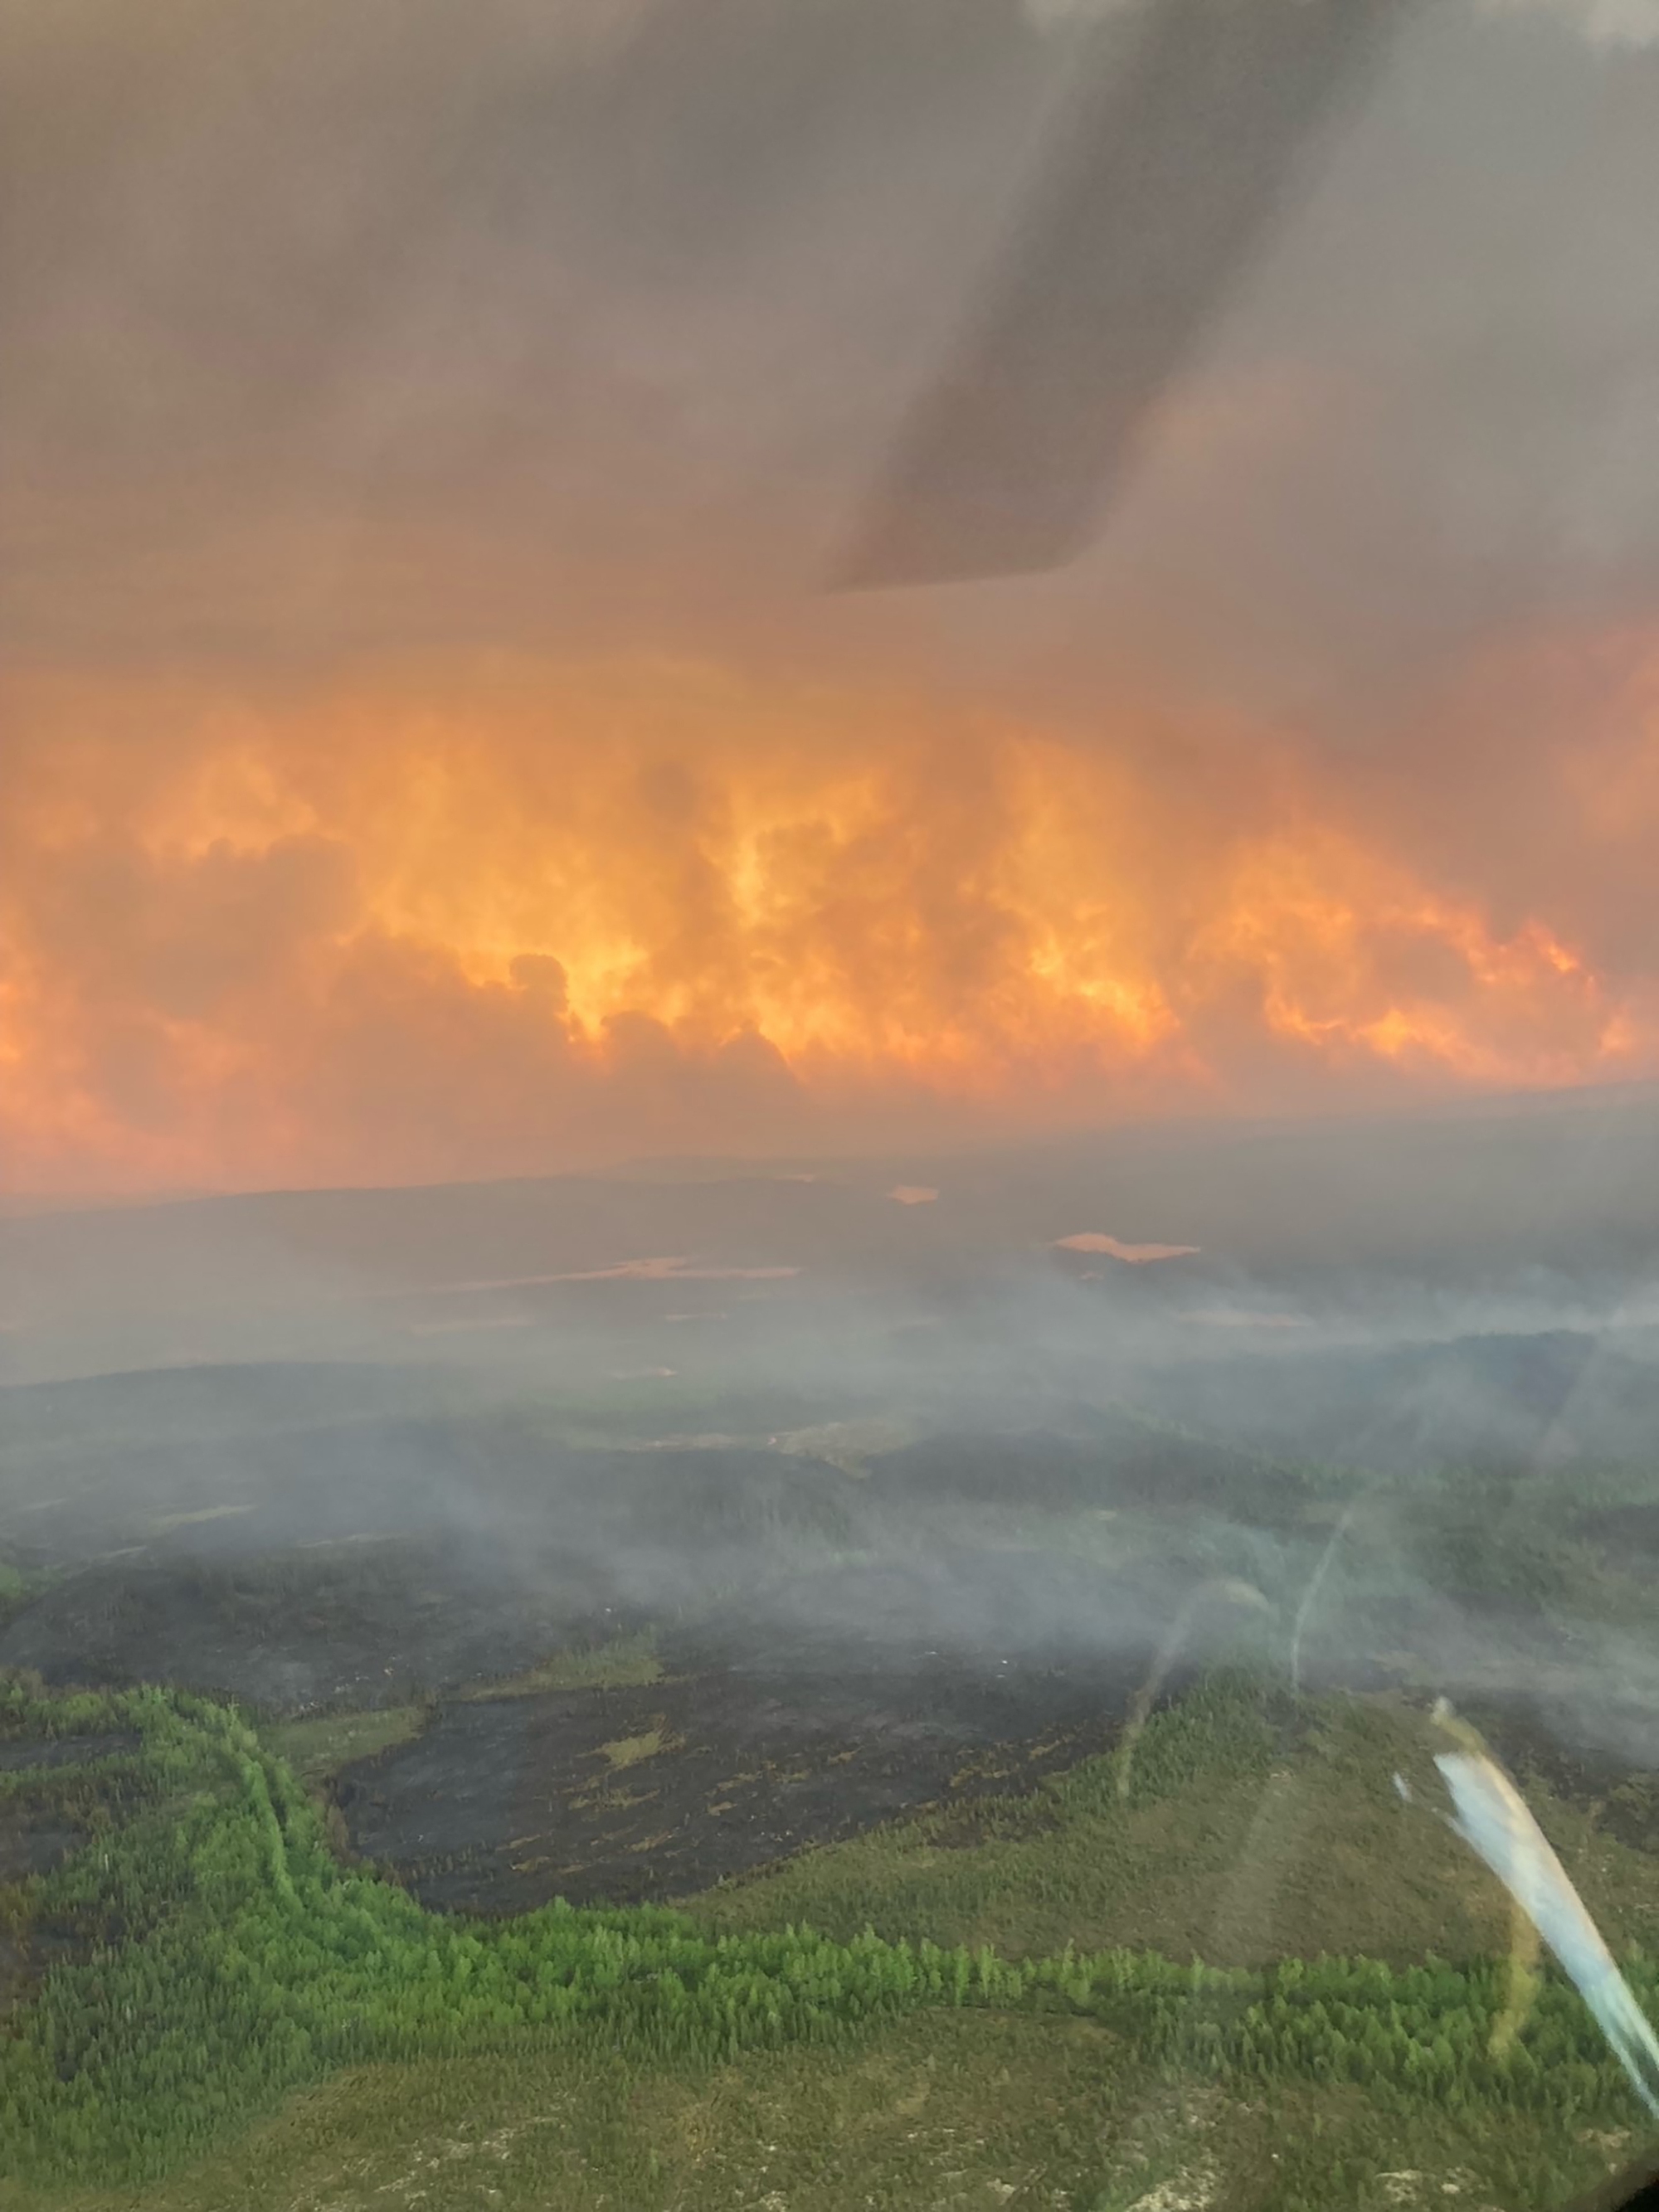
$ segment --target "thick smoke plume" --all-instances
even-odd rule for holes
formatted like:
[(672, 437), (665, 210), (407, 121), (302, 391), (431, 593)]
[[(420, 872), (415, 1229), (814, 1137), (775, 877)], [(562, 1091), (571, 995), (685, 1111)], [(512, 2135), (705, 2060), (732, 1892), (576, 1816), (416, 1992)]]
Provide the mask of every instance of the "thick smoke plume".
[(356, 15), (261, 0), (137, 15), (82, 0), (12, 15), (0, 35), (0, 313), (9, 389), (0, 437), (0, 636), (8, 667), (0, 794), (0, 1173), (33, 1192), (519, 1171), (640, 1151), (957, 1138), (1163, 1112), (1325, 1105), (1642, 1074), (1653, 1065), (1654, 610), (1659, 593), (1659, 287), (1648, 214), (1659, 195), (1659, 85), (1646, 54), (1580, 38), (1540, 8), (1421, 9), (1159, 404), (1100, 544), (1064, 578), (856, 601), (817, 590), (915, 396), (939, 370), (1048, 155), (1079, 47), (1012, 0), (731, 0), (617, 9), (415, 7)]

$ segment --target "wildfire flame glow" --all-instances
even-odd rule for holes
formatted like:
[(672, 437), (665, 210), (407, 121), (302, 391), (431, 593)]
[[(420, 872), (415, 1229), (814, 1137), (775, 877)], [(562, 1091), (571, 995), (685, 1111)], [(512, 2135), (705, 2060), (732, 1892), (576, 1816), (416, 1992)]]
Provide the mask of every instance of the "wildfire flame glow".
[(1170, 770), (1130, 709), (1085, 734), (804, 688), (784, 698), (694, 668), (647, 666), (368, 682), (241, 708), (164, 685), (39, 688), (25, 704), (0, 856), (0, 1140), (19, 1186), (98, 1188), (528, 1171), (662, 1145), (792, 1143), (808, 1125), (846, 1135), (919, 1114), (1011, 1129), (1160, 1109), (1278, 1105), (1370, 1084), (1550, 1085), (1633, 1073), (1650, 1064), (1654, 1037), (1568, 927), (1535, 913), (1507, 923), (1423, 870), (1261, 731), (1213, 731)]

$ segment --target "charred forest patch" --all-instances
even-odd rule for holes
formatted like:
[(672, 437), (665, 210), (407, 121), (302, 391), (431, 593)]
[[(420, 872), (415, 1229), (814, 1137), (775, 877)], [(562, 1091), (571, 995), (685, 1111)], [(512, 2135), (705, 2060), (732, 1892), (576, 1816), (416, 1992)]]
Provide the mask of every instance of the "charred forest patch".
[(515, 1912), (562, 1895), (573, 1904), (629, 1904), (673, 1898), (930, 1806), (949, 1807), (961, 1842), (975, 1840), (974, 1805), (1006, 1821), (1008, 1800), (1113, 1742), (1145, 1674), (1144, 1656), (1057, 1667), (1028, 1663), (973, 1666), (955, 1656), (821, 1647), (809, 1656), (757, 1640), (744, 1650), (668, 1638), (661, 1682), (477, 1703), (441, 1710), (419, 1739), (345, 1771), (336, 1788), (353, 1850), (390, 1869), (427, 1904), (477, 1912)]
[(614, 1617), (595, 1604), (592, 1583), (578, 1572), (539, 1574), (533, 1587), (511, 1577), (487, 1551), (411, 1540), (301, 1548), (242, 1559), (185, 1557), (101, 1564), (67, 1578), (44, 1595), (0, 1636), (0, 1665), (35, 1670), (48, 1685), (118, 1687), (166, 1681), (273, 1712), (298, 1713), (336, 1705), (393, 1706), (480, 1675), (509, 1675), (544, 1657), (550, 1644), (600, 1638)]
[(0, 1741), (0, 2033), (7, 2010), (24, 2002), (52, 1967), (83, 1960), (118, 1933), (105, 1913), (42, 1911), (37, 1897), (40, 1884), (108, 1827), (139, 1795), (137, 1771), (139, 1737), (126, 1730), (110, 1730), (50, 1738), (16, 1736)]

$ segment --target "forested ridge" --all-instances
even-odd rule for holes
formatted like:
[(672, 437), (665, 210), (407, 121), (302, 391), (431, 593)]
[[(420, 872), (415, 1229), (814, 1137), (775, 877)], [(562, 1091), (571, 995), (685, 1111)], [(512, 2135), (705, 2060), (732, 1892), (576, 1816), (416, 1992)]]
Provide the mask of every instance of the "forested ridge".
[[(1218, 1969), (1126, 1950), (1020, 1960), (866, 1935), (839, 1943), (800, 1926), (714, 1936), (673, 1910), (575, 1911), (557, 1904), (507, 1921), (431, 1914), (393, 1883), (335, 1858), (319, 1814), (288, 1768), (235, 1709), (164, 1688), (54, 1695), (21, 1679), (0, 1686), (0, 1728), (12, 1747), (112, 1734), (135, 1745), (75, 1766), (18, 1763), (0, 1776), (0, 1790), (65, 1808), (88, 1838), (58, 1868), (0, 1891), (0, 1932), (44, 1970), (0, 2025), (0, 2175), (25, 2183), (141, 2181), (157, 2177), (335, 2069), (355, 2062), (538, 2049), (592, 2038), (641, 2065), (725, 2061), (756, 2046), (849, 2041), (872, 2022), (927, 2005), (1066, 2011), (1095, 2018), (1170, 2074), (1241, 2085), (1279, 2077), (1358, 2083), (1382, 2104), (1523, 2107), (1571, 2124), (1628, 2124), (1636, 2114), (1626, 2083), (1574, 1991), (1553, 1976), (1541, 1979), (1517, 2033), (1508, 2033), (1514, 1990), (1508, 1960), (1392, 1967), (1364, 1959), (1289, 1960), (1262, 1970)], [(1140, 1744), (1142, 1777), (1179, 1769), (1194, 1700), (1151, 1721)], [(1247, 1726), (1260, 1692), (1246, 1680), (1218, 1677), (1193, 1695)], [(1638, 1954), (1625, 1963), (1643, 2002), (1659, 1996), (1659, 1964)]]

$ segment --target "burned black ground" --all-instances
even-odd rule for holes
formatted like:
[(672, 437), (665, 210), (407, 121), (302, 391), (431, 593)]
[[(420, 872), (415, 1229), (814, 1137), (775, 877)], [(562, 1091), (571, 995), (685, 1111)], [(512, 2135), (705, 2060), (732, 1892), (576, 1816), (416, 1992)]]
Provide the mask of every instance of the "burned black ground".
[[(235, 1701), (261, 1721), (396, 1710), (404, 1741), (334, 1777), (336, 1835), (439, 1905), (499, 1913), (550, 1899), (617, 1902), (678, 1896), (931, 1805), (973, 1841), (976, 1811), (1109, 1744), (1147, 1680), (1242, 1656), (1291, 1670), (1304, 1688), (1395, 1689), (1475, 1702), (1517, 1767), (1552, 1760), (1551, 1785), (1634, 1842), (1646, 1833), (1659, 1737), (1644, 1593), (1654, 1502), (1644, 1466), (1540, 1473), (1510, 1434), (1480, 1466), (1443, 1466), (1411, 1452), (1399, 1472), (1277, 1455), (1261, 1432), (1243, 1449), (1194, 1401), (1194, 1430), (1108, 1401), (1055, 1401), (1045, 1425), (1024, 1406), (963, 1402), (949, 1420), (836, 1420), (790, 1434), (743, 1426), (739, 1408), (702, 1409), (702, 1431), (651, 1435), (630, 1398), (612, 1442), (578, 1434), (543, 1401), (412, 1406), (375, 1370), (356, 1396), (337, 1378), (305, 1395), (301, 1419), (276, 1425), (269, 1377), (235, 1378), (89, 1386), (46, 1420), (0, 1489), (0, 1538), (27, 1583), (0, 1626), (0, 1662), (61, 1686), (162, 1681)], [(1263, 1359), (1237, 1412), (1276, 1410), (1295, 1370), (1339, 1427), (1356, 1392), (1375, 1408), (1432, 1410), (1515, 1364), (1479, 1344), (1419, 1363)], [(496, 1696), (491, 1686), (649, 1626), (663, 1679), (635, 1686)], [(1583, 1370), (1549, 1339), (1504, 1404), (1553, 1418)], [(68, 1847), (44, 1816), (34, 1853)], [(1218, 1388), (1236, 1379), (1231, 1360), (1206, 1369)]]
[(345, 1771), (337, 1791), (353, 1846), (393, 1869), (428, 1904), (491, 1911), (519, 1911), (562, 1895), (574, 1903), (631, 1903), (687, 1894), (813, 1844), (845, 1837), (925, 1805), (1007, 1795), (1106, 1747), (1115, 1735), (1145, 1672), (1144, 1654), (1057, 1666), (1021, 1659), (976, 1663), (955, 1654), (824, 1637), (788, 1642), (757, 1637), (744, 1649), (678, 1637), (664, 1642), (666, 1679), (651, 1685), (455, 1705), (441, 1711), (419, 1739)]

